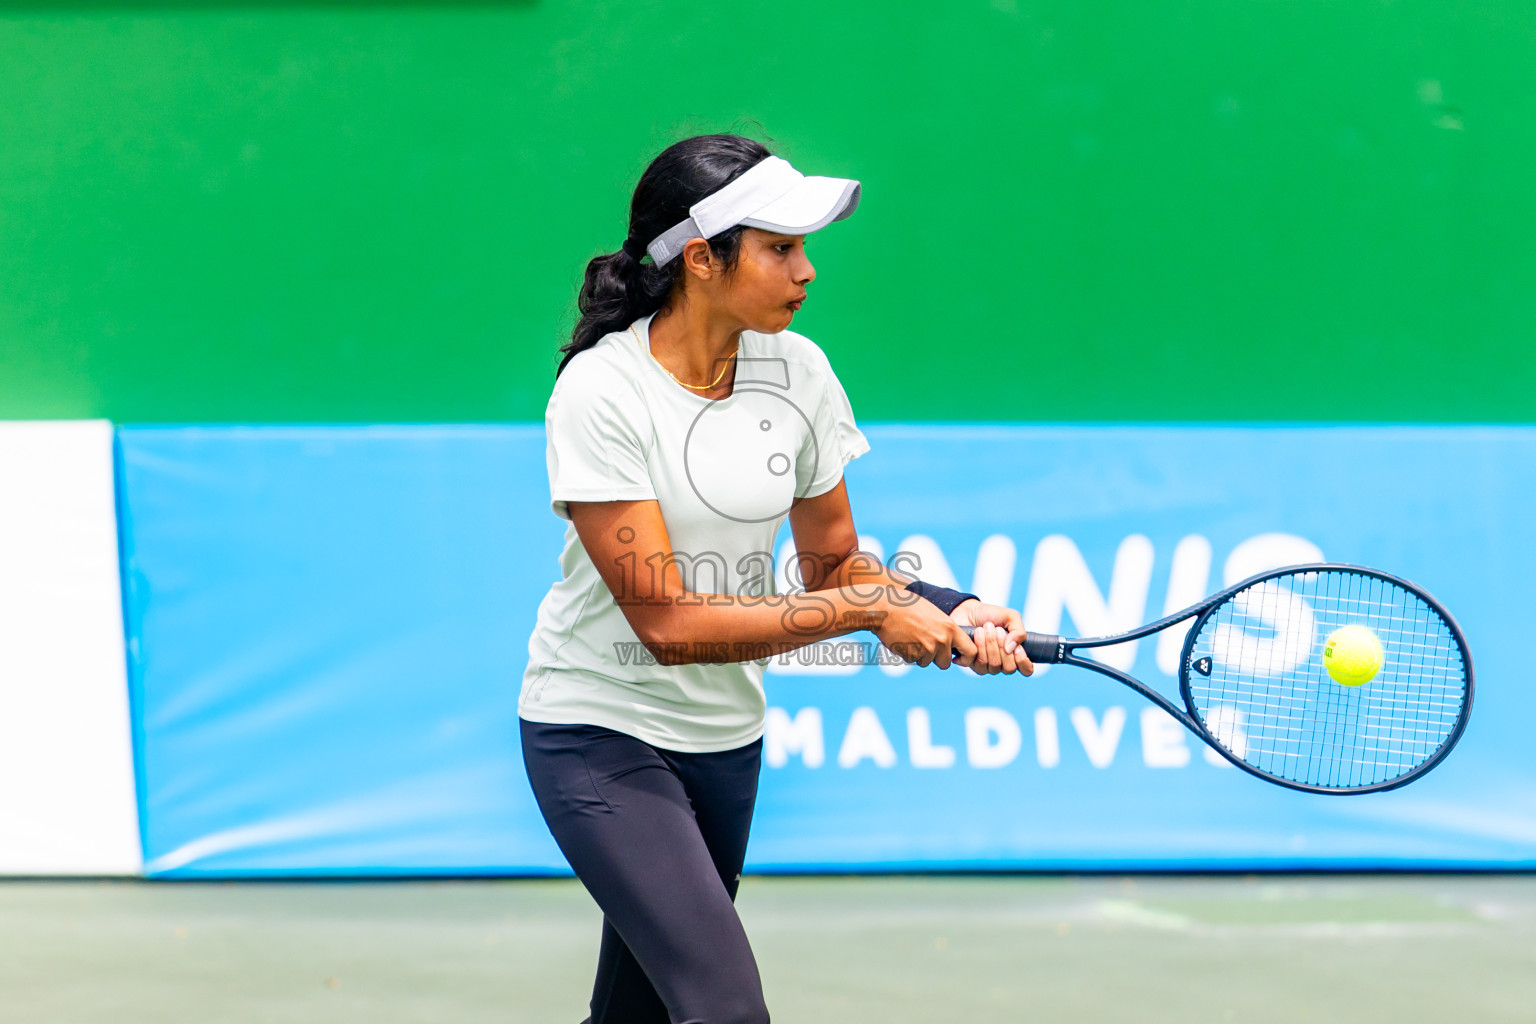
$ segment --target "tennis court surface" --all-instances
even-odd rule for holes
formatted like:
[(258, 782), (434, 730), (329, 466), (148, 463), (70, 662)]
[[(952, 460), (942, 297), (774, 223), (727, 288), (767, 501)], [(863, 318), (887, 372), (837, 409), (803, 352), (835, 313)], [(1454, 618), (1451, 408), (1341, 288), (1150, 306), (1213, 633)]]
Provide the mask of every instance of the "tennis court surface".
[[(1077, 1022), (1536, 1021), (1536, 877), (1527, 875), (1307, 876), (1188, 877), (749, 877), (738, 901), (759, 959), (776, 1022), (1072, 1021)], [(581, 1019), (596, 952), (599, 915), (579, 884), (564, 879), (429, 882), (283, 883), (6, 882), (0, 885), (0, 1019), (9, 1022), (155, 1022), (576, 1022)]]

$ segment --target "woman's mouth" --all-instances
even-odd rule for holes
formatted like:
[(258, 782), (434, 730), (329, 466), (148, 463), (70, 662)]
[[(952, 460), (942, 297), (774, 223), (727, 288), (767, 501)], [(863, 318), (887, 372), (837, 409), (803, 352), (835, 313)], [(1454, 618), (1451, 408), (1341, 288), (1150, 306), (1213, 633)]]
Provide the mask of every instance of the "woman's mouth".
[(801, 307), (806, 298), (802, 297), (801, 299), (794, 300), (787, 304), (788, 308), (793, 311), (798, 311)]

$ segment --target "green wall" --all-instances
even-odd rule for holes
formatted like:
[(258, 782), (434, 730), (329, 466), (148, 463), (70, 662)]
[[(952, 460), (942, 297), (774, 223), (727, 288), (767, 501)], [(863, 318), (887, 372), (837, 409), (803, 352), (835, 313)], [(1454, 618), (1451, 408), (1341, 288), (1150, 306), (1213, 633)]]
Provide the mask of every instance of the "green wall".
[(1536, 5), (1529, 0), (993, 0), (989, 2), (584, 2), (518, 4), (0, 4), (0, 417), (106, 416), (122, 421), (467, 421), (540, 419), (584, 260), (623, 240), (628, 192), (647, 159), (672, 139), (753, 119), (802, 170), (863, 179), (860, 212), (811, 239), (820, 276), (795, 326), (828, 349), (864, 420), (1536, 420)]

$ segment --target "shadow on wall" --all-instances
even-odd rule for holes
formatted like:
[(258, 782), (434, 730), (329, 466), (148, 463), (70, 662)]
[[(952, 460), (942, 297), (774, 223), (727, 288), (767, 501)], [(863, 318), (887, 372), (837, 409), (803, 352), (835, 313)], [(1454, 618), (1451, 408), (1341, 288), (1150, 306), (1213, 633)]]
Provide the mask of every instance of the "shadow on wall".
[(381, 9), (524, 8), (536, 6), (539, 0), (0, 0), (0, 12), (15, 12), (29, 14), (45, 14), (63, 11), (98, 11), (103, 12), (290, 9)]

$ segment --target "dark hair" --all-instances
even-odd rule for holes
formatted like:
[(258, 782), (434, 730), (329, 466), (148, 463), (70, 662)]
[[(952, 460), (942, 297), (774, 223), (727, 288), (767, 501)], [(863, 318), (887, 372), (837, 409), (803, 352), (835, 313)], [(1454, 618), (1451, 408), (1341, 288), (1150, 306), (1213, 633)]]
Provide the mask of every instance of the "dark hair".
[[(595, 345), (604, 335), (627, 327), (634, 321), (663, 308), (684, 271), (682, 258), (675, 257), (663, 268), (646, 259), (646, 246), (656, 237), (688, 217), (691, 206), (715, 192), (772, 154), (762, 143), (733, 133), (690, 137), (673, 144), (655, 158), (640, 177), (631, 201), (628, 236), (618, 252), (593, 258), (587, 265), (577, 304), (580, 315), (556, 372), (558, 376), (574, 355)], [(709, 239), (711, 251), (730, 273), (738, 260), (742, 227), (737, 225)]]

